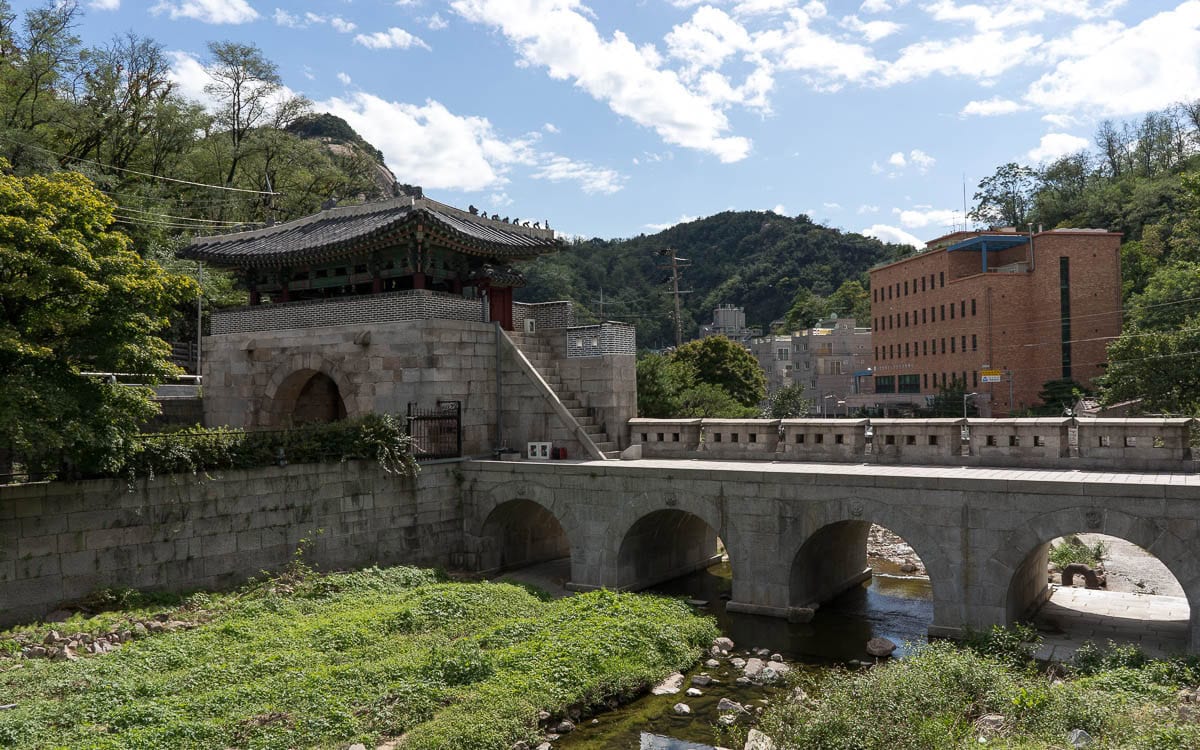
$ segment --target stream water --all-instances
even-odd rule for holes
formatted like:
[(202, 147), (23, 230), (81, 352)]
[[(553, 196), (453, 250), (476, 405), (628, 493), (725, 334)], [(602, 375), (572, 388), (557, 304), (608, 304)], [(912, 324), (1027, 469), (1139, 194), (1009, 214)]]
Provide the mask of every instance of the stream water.
[[(928, 579), (903, 576), (887, 561), (871, 559), (875, 577), (821, 607), (810, 624), (793, 624), (780, 619), (725, 612), (725, 605), (731, 589), (731, 569), (727, 563), (660, 585), (653, 592), (708, 602), (698, 610), (714, 617), (723, 633), (734, 641), (737, 655), (751, 648), (765, 648), (781, 654), (798, 669), (826, 669), (831, 664), (853, 660), (870, 661), (864, 646), (871, 637), (883, 636), (900, 645), (895, 656), (904, 656), (906, 644), (924, 642), (932, 614), (931, 590)], [(685, 697), (683, 693), (659, 696), (648, 695), (618, 709), (581, 722), (577, 730), (553, 743), (556, 750), (613, 750), (629, 748), (644, 750), (706, 750), (723, 745), (724, 729), (717, 726), (717, 703), (724, 697), (751, 707), (764, 706), (778, 691), (764, 686), (739, 686), (734, 681), (740, 674), (723, 659), (720, 668), (697, 667), (690, 675), (704, 671), (716, 680), (698, 697)], [(689, 716), (677, 716), (672, 708), (682, 700), (693, 710)]]

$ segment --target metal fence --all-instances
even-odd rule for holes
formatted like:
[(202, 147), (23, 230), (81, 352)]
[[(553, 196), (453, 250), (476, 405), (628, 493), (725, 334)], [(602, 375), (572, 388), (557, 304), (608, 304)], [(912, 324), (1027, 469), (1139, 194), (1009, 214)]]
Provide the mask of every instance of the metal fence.
[(461, 401), (439, 401), (436, 407), (431, 409), (421, 409), (414, 403), (408, 403), (407, 424), (407, 431), (412, 440), (412, 454), (419, 460), (424, 460), (462, 457)]

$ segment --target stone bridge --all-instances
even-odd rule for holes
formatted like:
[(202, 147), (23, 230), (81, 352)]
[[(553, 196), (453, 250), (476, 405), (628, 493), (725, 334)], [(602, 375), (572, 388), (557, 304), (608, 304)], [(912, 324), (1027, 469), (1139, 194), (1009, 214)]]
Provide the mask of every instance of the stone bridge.
[(804, 620), (820, 605), (866, 577), (866, 535), (873, 522), (901, 535), (922, 559), (930, 577), (933, 595), (931, 635), (955, 637), (972, 628), (1015, 622), (1033, 611), (1048, 597), (1047, 560), (1050, 540), (1073, 533), (1094, 532), (1120, 537), (1143, 547), (1163, 562), (1183, 587), (1191, 607), (1190, 649), (1200, 652), (1200, 558), (1200, 477), (1193, 473), (1126, 473), (1098, 470), (701, 460), (645, 459), (570, 463), (481, 461), (464, 464), (464, 548), (462, 563), (478, 570), (495, 571), (570, 556), (570, 589), (641, 589), (709, 565), (721, 538), (733, 570), (730, 610)]

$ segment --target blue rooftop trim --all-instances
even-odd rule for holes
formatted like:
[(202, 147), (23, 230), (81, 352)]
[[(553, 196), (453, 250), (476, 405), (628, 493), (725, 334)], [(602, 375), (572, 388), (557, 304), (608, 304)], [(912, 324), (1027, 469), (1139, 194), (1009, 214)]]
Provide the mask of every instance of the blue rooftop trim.
[(1019, 234), (983, 234), (964, 240), (949, 246), (946, 252), (963, 251), (981, 251), (981, 271), (986, 274), (988, 270), (988, 263), (987, 254), (989, 250), (994, 251), (1003, 250), (1028, 244), (1030, 236)]
[(947, 252), (967, 250), (1002, 250), (1027, 244), (1029, 240), (1028, 235), (1018, 234), (985, 234), (969, 238), (949, 246)]

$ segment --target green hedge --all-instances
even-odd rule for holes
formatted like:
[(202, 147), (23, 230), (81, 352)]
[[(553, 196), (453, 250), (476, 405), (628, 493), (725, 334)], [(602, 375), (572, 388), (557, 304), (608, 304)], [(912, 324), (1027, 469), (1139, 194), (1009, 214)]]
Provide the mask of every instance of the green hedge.
[(389, 415), (372, 415), (331, 423), (309, 425), (281, 431), (245, 431), (240, 429), (192, 427), (170, 432), (141, 435), (131, 442), (113, 470), (100, 474), (133, 478), (175, 473), (199, 473), (212, 470), (250, 468), (289, 463), (337, 462), (351, 460), (373, 460), (390, 473), (408, 476), (416, 473), (417, 465), (409, 449), (410, 441), (399, 420)]

